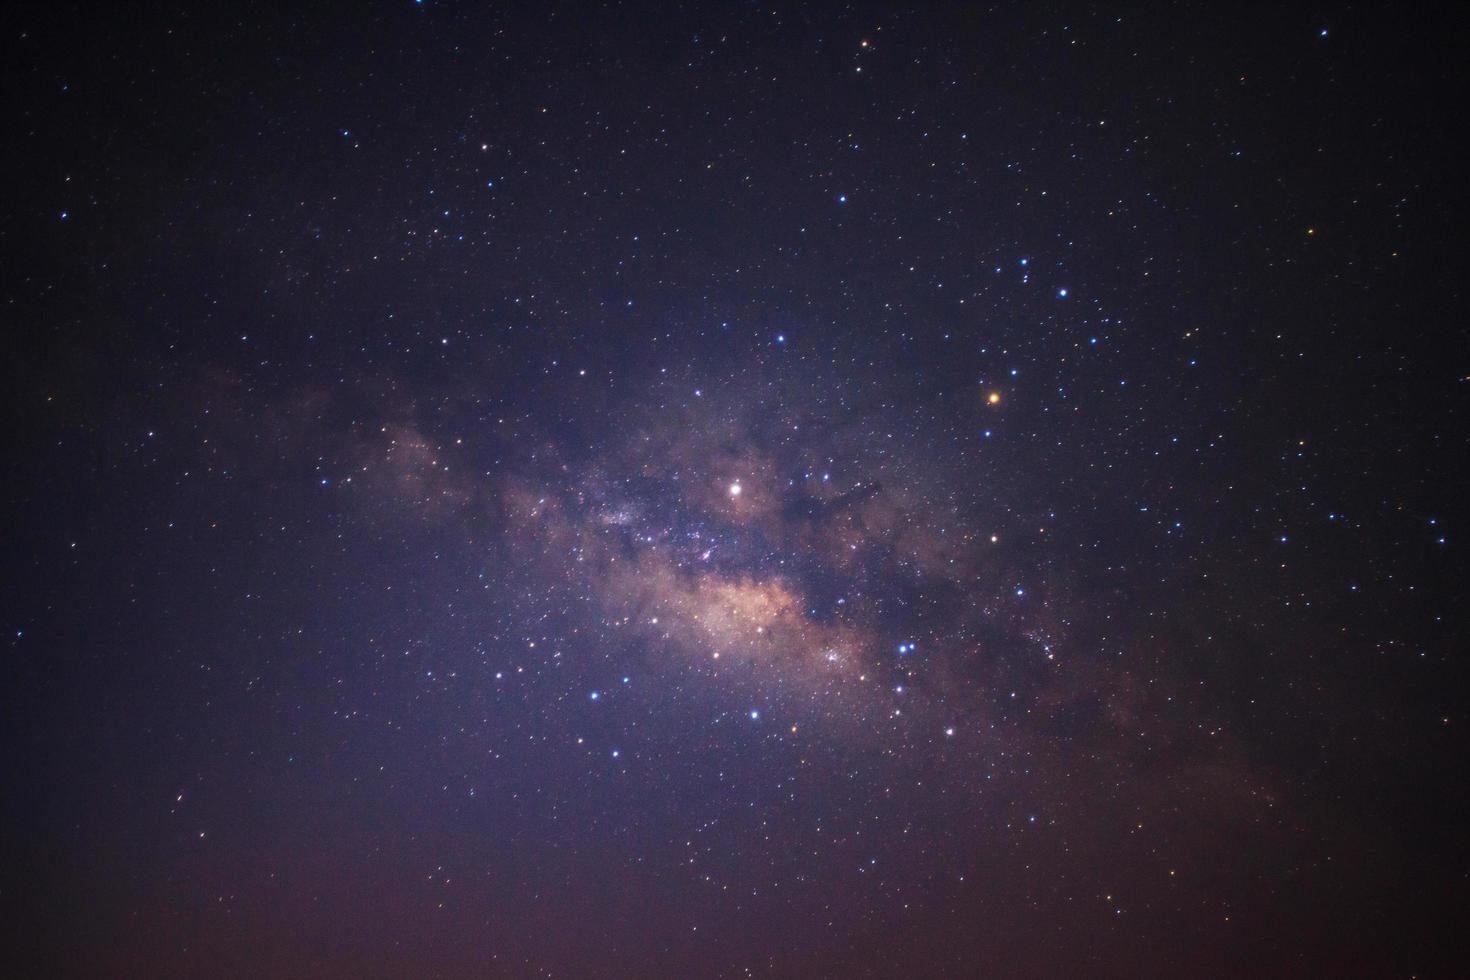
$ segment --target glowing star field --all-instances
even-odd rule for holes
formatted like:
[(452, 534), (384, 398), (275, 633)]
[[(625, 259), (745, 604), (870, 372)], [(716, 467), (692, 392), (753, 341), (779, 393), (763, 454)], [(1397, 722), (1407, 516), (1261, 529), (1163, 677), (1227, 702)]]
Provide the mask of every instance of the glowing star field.
[(202, 6), (119, 11), (24, 4), (4, 14), (6, 399), (9, 407), (4, 564), (2, 974), (28, 977), (881, 978), (1447, 977), (1465, 975), (1466, 827), (1466, 363), (1458, 254), (1464, 179), (1444, 108), (1464, 93), (1464, 13), (1408, 18), (1392, 8), (1101, 10), (1084, 6), (478, 5), (408, 0), (343, 10)]

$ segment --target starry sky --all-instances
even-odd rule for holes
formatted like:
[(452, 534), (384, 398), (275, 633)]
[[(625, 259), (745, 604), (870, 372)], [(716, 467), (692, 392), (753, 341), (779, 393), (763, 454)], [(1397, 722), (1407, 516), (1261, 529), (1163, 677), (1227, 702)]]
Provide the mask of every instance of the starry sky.
[(181, 5), (134, 9), (23, 3), (1, 13), (5, 427), (0, 908), (18, 975), (118, 977), (902, 977), (1453, 976), (1464, 971), (1467, 879), (1467, 349), (1463, 333), (1463, 14), (1448, 7), (1165, 5), (479, 4), (408, 0), (343, 6)]

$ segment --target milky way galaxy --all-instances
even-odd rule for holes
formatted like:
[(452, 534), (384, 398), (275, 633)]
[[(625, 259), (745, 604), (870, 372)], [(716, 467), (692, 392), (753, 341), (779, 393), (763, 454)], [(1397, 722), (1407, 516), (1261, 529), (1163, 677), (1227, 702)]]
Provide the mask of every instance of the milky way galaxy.
[(1456, 976), (1465, 973), (1465, 742), (1467, 383), (1457, 251), (1461, 161), (1443, 110), (1463, 89), (1463, 13), (1405, 20), (1391, 9), (1102, 11), (1078, 6), (480, 5), (408, 0), (344, 10), (204, 6), (116, 12), (27, 4), (4, 14), (6, 385), (12, 443), (6, 456), (1, 904), (11, 935), (0, 959), (17, 976), (744, 978)]

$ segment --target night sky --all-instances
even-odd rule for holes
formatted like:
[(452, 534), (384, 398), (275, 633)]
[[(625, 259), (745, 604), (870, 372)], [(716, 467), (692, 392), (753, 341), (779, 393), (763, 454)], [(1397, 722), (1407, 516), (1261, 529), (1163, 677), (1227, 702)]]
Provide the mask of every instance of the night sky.
[(504, 6), (410, 1), (345, 5), (8, 6), (0, 17), (4, 387), (0, 712), (0, 971), (11, 977), (1464, 977), (1470, 876), (1467, 708), (1470, 358), (1464, 336), (1465, 14), (1426, 6), (832, 6), (761, 2)]

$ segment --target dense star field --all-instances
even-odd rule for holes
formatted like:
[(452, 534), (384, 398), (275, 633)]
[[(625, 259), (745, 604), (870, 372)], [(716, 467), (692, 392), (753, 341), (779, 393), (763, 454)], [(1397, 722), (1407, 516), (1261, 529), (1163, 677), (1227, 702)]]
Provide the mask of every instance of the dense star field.
[(1192, 6), (502, 5), (412, 1), (340, 6), (8, 7), (3, 14), (5, 453), (0, 888), (5, 975), (127, 977), (1447, 977), (1465, 974), (1467, 887), (1467, 346), (1464, 342), (1464, 13), (1368, 5), (1308, 11)]

